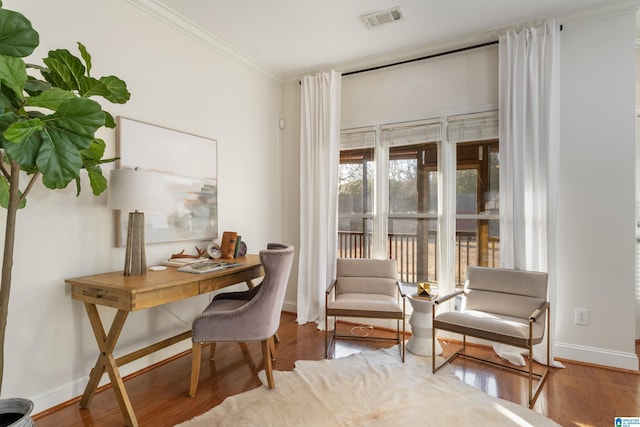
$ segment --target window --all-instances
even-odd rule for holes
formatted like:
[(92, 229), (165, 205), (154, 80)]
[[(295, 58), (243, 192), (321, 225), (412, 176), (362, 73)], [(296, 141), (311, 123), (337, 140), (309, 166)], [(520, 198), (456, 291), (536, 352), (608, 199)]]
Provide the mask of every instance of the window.
[(437, 281), (437, 251), (438, 173), (437, 168), (438, 146), (436, 142), (423, 144), (395, 147), (389, 148), (389, 177), (388, 251), (389, 257), (398, 261), (400, 280), (409, 282), (430, 281)]
[[(338, 188), (339, 193), (338, 206), (338, 257), (345, 258), (369, 258), (372, 254), (373, 201), (375, 176), (374, 157), (375, 131), (366, 129), (343, 133), (341, 137), (341, 144), (344, 148), (340, 153), (339, 177)], [(364, 146), (364, 148), (350, 148)]]
[(471, 142), (457, 144), (456, 151), (456, 228), (455, 277), (456, 285), (463, 286), (465, 279), (466, 265), (499, 266), (499, 221), (497, 217), (499, 204), (498, 171), (499, 156), (498, 141), (489, 142)]
[(342, 132), (339, 177), (339, 257), (364, 257), (385, 256), (398, 261), (399, 280), (410, 282), (446, 280), (447, 286), (463, 286), (467, 265), (499, 266), (500, 249), (499, 228), (499, 152), (497, 111), (347, 130)]

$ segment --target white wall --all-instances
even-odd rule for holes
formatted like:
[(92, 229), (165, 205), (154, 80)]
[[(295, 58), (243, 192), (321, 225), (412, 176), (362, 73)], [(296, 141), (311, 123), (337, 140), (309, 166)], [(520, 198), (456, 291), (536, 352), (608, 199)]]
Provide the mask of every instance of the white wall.
[[(285, 127), (282, 131), (282, 216), (282, 240), (300, 248), (300, 176), (301, 172), (299, 167), (300, 159), (299, 137), (300, 133), (300, 103), (301, 89), (299, 81), (295, 80), (282, 85), (282, 100), (283, 108), (281, 116), (285, 123)], [(295, 313), (297, 304), (298, 253), (296, 250), (283, 309)]]
[[(81, 41), (93, 56), (93, 76), (113, 74), (125, 80), (132, 95), (130, 102), (124, 105), (104, 105), (111, 113), (218, 140), (219, 202), (219, 231), (238, 230), (251, 253), (256, 253), (270, 241), (279, 241), (282, 237), (279, 133), (278, 122), (281, 105), (280, 83), (232, 58), (219, 54), (157, 20), (125, 1), (67, 0), (63, 2), (6, 0), (3, 7), (23, 12), (40, 34), (41, 46), (29, 60), (37, 64), (49, 49), (64, 48), (76, 53), (76, 41)], [(81, 394), (97, 356), (97, 347), (82, 304), (71, 300), (66, 278), (123, 269), (124, 248), (114, 248), (112, 212), (106, 208), (106, 194), (93, 198), (86, 178), (83, 193), (76, 199), (74, 187), (52, 193), (39, 184), (29, 198), (27, 208), (19, 213), (7, 342), (3, 396), (21, 396), (35, 400), (35, 413)], [(204, 296), (130, 314), (115, 354), (120, 355), (189, 329), (192, 317), (203, 309), (209, 298)], [(200, 241), (147, 245), (148, 264), (153, 264), (182, 249), (191, 252)], [(123, 367), (120, 372), (124, 375), (191, 347), (188, 340), (163, 351)], [(115, 130), (106, 130), (99, 135), (107, 142), (107, 156), (115, 156)], [(113, 315), (113, 310), (99, 310), (107, 322)], [(4, 224), (5, 212), (0, 210), (0, 221)], [(163, 153), (148, 153), (159, 157)]]
[[(556, 356), (576, 360), (628, 369), (638, 369), (638, 361), (635, 352), (634, 236), (635, 146), (635, 9), (612, 16), (603, 16), (566, 23), (561, 34), (561, 145), (557, 247), (558, 288), (557, 303), (553, 308), (556, 318)], [(468, 112), (498, 105), (497, 47), (493, 46), (451, 56), (344, 77), (342, 83), (342, 125), (347, 127), (446, 115), (451, 112)], [(587, 327), (574, 325), (575, 307), (590, 309), (590, 323)], [(292, 102), (296, 87), (284, 88), (286, 102)], [(283, 193), (297, 191), (297, 184), (284, 182)], [(299, 206), (293, 202), (284, 209), (299, 213)], [(285, 142), (286, 149), (297, 150), (296, 142)], [(297, 230), (290, 227), (283, 232), (299, 237)], [(288, 298), (294, 298), (294, 290), (289, 289)]]
[[(558, 279), (556, 356), (631, 369), (639, 368), (635, 350), (635, 126), (635, 11), (624, 14), (581, 22), (565, 24), (562, 34), (561, 119), (561, 151), (558, 222), (558, 254), (557, 259)], [(574, 311), (576, 307), (590, 310), (590, 324), (585, 326), (574, 325)]]

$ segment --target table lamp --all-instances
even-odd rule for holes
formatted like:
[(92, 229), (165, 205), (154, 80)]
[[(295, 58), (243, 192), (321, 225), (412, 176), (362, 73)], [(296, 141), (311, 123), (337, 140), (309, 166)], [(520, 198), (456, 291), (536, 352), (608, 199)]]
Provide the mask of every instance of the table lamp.
[(136, 169), (115, 169), (110, 172), (110, 181), (108, 187), (108, 208), (116, 210), (129, 211), (126, 249), (124, 267), (124, 276), (138, 276), (145, 275), (147, 270), (146, 265), (145, 243), (144, 232), (145, 234), (144, 214), (141, 210), (158, 210), (164, 208), (164, 182), (160, 176), (151, 172)]

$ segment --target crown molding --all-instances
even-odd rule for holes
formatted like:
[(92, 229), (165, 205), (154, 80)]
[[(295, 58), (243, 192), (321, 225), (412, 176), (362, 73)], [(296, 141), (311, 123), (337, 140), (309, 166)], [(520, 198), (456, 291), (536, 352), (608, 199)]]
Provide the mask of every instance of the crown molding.
[(130, 4), (140, 9), (146, 13), (186, 35), (196, 41), (238, 62), (279, 83), (282, 83), (282, 77), (271, 69), (256, 61), (224, 41), (216, 37), (185, 17), (168, 8), (157, 0), (125, 0)]

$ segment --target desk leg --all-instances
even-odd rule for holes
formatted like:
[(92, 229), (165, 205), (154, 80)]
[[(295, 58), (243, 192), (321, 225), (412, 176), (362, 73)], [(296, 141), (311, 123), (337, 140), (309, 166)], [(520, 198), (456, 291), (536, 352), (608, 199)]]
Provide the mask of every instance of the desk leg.
[[(255, 288), (254, 287), (254, 285), (251, 279), (247, 280), (246, 279), (246, 283), (249, 289)], [(275, 343), (279, 343), (280, 342), (279, 337), (276, 331), (276, 333), (274, 336), (274, 341)]]
[(137, 427), (138, 423), (122, 380), (117, 364), (113, 355), (113, 351), (128, 315), (128, 311), (122, 310), (118, 310), (112, 324), (107, 336), (95, 304), (84, 303), (100, 352), (95, 366), (91, 372), (89, 380), (80, 403), (80, 408), (87, 408), (93, 399), (96, 390), (102, 376), (106, 370), (108, 374), (121, 411), (125, 419), (126, 424), (131, 427)]

